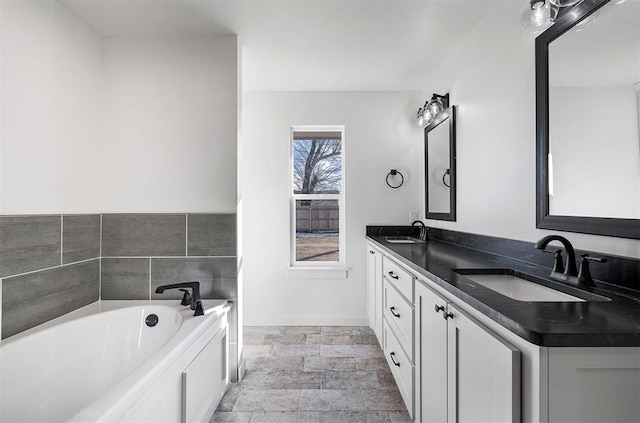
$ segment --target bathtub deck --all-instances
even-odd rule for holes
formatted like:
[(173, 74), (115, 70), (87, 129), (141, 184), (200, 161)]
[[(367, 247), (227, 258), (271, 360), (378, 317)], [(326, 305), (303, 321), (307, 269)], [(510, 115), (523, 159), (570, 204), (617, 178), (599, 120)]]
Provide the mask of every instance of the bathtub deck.
[(244, 353), (247, 360), (247, 372), (242, 382), (231, 385), (210, 422), (259, 423), (284, 422), (289, 423), (409, 423), (410, 419), (394, 380), (372, 330), (367, 327), (337, 327), (288, 326), (284, 327), (244, 327)]

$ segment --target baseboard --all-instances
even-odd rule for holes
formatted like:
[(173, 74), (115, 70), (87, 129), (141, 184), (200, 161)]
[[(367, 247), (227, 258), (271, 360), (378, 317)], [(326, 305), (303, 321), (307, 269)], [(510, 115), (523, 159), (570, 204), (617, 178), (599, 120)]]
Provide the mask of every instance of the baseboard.
[(277, 316), (244, 316), (244, 326), (364, 326), (369, 327), (369, 319), (365, 316)]

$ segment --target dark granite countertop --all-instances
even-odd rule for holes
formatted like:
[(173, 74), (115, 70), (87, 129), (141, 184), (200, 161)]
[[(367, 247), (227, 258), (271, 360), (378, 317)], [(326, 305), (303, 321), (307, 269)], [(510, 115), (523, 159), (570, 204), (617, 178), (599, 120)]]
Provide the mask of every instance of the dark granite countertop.
[[(448, 292), (524, 339), (536, 345), (551, 347), (611, 347), (640, 346), (640, 299), (635, 291), (596, 281), (597, 286), (588, 291), (550, 280), (548, 268), (435, 240), (417, 244), (392, 244), (386, 241), (384, 236), (367, 236), (368, 240), (397, 261), (417, 273), (425, 276)], [(586, 302), (533, 302), (517, 301), (476, 283), (464, 276), (457, 273), (453, 269), (512, 269), (525, 275), (530, 280), (587, 300)], [(601, 295), (611, 300), (606, 301)]]

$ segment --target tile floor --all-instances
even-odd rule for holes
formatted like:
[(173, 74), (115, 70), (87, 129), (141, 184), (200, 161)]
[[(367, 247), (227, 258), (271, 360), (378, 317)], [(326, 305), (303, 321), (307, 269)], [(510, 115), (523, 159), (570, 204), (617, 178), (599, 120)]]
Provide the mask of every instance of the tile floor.
[(411, 422), (400, 394), (373, 331), (366, 327), (336, 327), (285, 326), (281, 327), (244, 327), (244, 351), (247, 362), (247, 370), (243, 380), (230, 386), (210, 422), (259, 423), (407, 423)]

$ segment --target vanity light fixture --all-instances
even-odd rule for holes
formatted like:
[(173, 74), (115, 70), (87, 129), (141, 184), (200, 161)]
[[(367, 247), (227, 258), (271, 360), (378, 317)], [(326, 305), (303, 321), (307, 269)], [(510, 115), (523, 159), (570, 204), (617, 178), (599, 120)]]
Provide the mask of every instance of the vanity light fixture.
[(433, 121), (438, 115), (449, 107), (449, 94), (441, 95), (434, 93), (429, 101), (425, 102), (424, 106), (418, 110), (417, 115), (417, 121), (418, 125), (422, 127), (427, 125)]
[(559, 14), (561, 8), (567, 8), (575, 6), (584, 0), (528, 0), (528, 4), (524, 9), (521, 16), (521, 23), (524, 32), (531, 33), (538, 33), (543, 31), (553, 24)]

